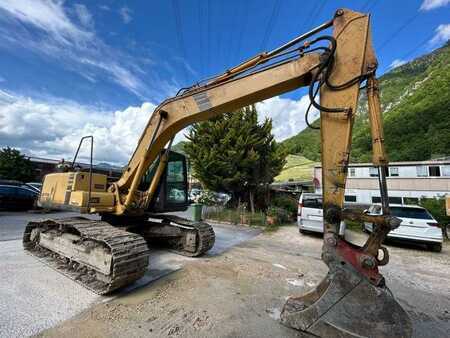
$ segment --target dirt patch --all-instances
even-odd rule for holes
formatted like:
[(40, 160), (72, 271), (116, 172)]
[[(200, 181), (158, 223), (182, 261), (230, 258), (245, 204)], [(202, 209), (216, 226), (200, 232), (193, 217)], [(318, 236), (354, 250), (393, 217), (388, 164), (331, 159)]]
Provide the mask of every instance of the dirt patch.
[[(191, 261), (181, 270), (111, 302), (98, 305), (76, 317), (39, 335), (43, 337), (117, 337), (121, 336), (142, 337), (154, 336), (170, 337), (306, 337), (280, 324), (279, 317), (282, 306), (288, 296), (303, 293), (312, 289), (326, 275), (327, 269), (320, 259), (321, 237), (300, 235), (295, 227), (284, 227), (273, 233), (265, 233), (220, 255)], [(416, 337), (444, 337), (450, 328), (445, 309), (449, 310), (449, 297), (448, 288), (450, 284), (449, 251), (447, 246), (441, 254), (394, 248), (392, 252), (392, 268), (387, 269), (387, 281), (402, 303), (413, 316), (416, 326)], [(440, 277), (432, 292), (432, 281), (427, 279), (425, 284), (421, 283), (424, 273)], [(413, 261), (420, 261), (420, 273), (414, 273)], [(442, 256), (438, 258), (427, 258), (428, 254)], [(428, 301), (424, 303), (422, 295), (427, 295)], [(429, 308), (430, 302), (434, 303), (435, 310)], [(412, 281), (403, 281), (407, 274)], [(440, 284), (446, 280), (447, 285)]]

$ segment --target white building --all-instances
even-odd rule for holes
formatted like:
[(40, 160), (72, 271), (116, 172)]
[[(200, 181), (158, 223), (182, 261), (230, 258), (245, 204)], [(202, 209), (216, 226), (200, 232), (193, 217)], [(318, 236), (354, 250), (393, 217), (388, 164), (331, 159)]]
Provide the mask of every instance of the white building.
[[(387, 174), (387, 184), (390, 203), (401, 204), (417, 204), (420, 198), (444, 197), (446, 194), (450, 194), (450, 159), (446, 160), (409, 162), (390, 162)], [(380, 198), (378, 178), (378, 169), (370, 163), (362, 163), (360, 164), (350, 164), (348, 168), (348, 176), (345, 193), (345, 199), (346, 203), (368, 204), (380, 202)], [(321, 166), (314, 166), (314, 181), (316, 193), (321, 193), (322, 181), (322, 170)]]

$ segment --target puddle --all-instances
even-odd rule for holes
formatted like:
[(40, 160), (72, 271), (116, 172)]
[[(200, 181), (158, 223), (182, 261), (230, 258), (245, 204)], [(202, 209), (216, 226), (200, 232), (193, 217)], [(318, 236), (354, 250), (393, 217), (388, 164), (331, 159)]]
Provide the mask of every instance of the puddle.
[(305, 284), (303, 280), (295, 279), (291, 279), (293, 278), (289, 279), (289, 278), (285, 280), (290, 284), (294, 286), (304, 286), (304, 284)]
[(272, 266), (282, 269), (286, 270), (288, 269), (284, 266), (280, 264), (275, 263), (271, 265), (274, 265)]
[(266, 311), (272, 319), (276, 320), (280, 320), (281, 311), (277, 308), (268, 308), (270, 309), (266, 309)]

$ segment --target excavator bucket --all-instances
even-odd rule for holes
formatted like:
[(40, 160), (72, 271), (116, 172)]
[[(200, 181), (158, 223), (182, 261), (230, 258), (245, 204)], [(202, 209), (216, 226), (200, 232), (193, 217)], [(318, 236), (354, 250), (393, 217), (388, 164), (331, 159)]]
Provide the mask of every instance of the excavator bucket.
[(340, 266), (336, 265), (314, 290), (300, 297), (292, 297), (288, 299), (281, 314), (281, 323), (317, 337), (340, 337), (344, 338), (357, 337), (374, 337), (378, 338), (391, 337), (412, 337), (412, 325), (407, 314), (394, 298), (387, 286), (375, 286), (351, 267), (346, 265)]
[[(329, 268), (328, 274), (315, 290), (301, 297), (290, 298), (286, 303), (281, 314), (281, 323), (316, 337), (412, 337), (412, 326), (409, 317), (385, 285), (384, 278), (378, 271), (378, 266), (387, 264), (389, 258), (387, 248), (380, 247), (388, 232), (400, 224), (399, 220), (389, 216), (387, 187), (383, 169), (387, 167), (387, 158), (384, 149), (384, 140), (378, 90), (375, 75), (377, 63), (370, 36), (370, 15), (363, 14), (343, 9), (337, 11), (333, 21), (333, 38), (328, 37), (322, 38), (332, 41), (329, 54), (333, 57), (327, 60), (312, 79), (312, 83), (319, 81), (320, 95), (320, 104), (315, 102), (310, 86), (310, 101), (321, 113), (320, 125), (321, 133), (322, 178), (320, 183), (323, 196), (324, 240), (322, 258)], [(360, 82), (367, 80), (368, 102), (373, 148), (373, 164), (379, 168), (380, 191), (384, 215), (378, 219), (360, 211), (344, 208), (344, 197), (352, 136), (352, 129), (357, 109)], [(341, 221), (348, 219), (376, 223), (376, 227), (363, 247), (353, 245), (337, 235)], [(380, 249), (383, 253), (383, 259), (378, 258)]]

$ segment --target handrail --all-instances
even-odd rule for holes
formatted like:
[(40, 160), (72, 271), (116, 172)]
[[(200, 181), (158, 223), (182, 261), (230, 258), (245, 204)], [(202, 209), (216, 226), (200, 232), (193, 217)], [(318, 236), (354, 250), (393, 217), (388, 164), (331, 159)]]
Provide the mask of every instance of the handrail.
[(89, 210), (91, 199), (92, 185), (92, 181), (93, 161), (93, 151), (94, 137), (91, 135), (87, 136), (83, 136), (80, 141), (76, 152), (74, 158), (72, 162), (71, 169), (74, 169), (75, 163), (80, 149), (82, 144), (85, 139), (89, 139), (91, 140), (90, 153), (90, 157), (89, 178), (89, 183), (88, 198), (87, 209)]

